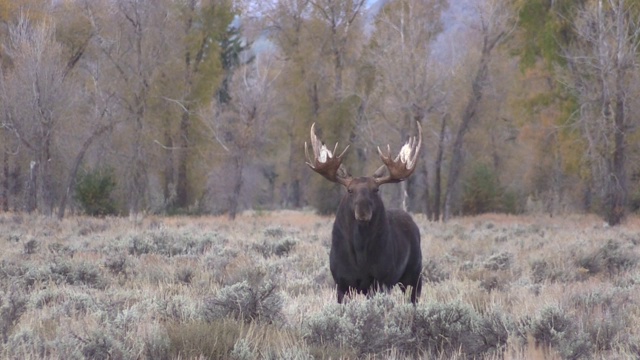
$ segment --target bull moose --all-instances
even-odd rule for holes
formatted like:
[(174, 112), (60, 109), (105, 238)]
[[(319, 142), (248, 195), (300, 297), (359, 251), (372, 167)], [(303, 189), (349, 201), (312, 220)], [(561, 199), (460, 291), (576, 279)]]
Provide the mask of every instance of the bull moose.
[(347, 190), (339, 203), (333, 227), (330, 255), (330, 270), (337, 287), (337, 302), (342, 303), (346, 293), (352, 290), (366, 295), (379, 290), (387, 290), (399, 283), (403, 291), (411, 286), (411, 301), (415, 304), (421, 292), (422, 284), (421, 274), (422, 266), (422, 259), (419, 228), (408, 213), (398, 209), (386, 210), (379, 193), (379, 187), (384, 184), (401, 182), (409, 177), (415, 169), (422, 140), (422, 130), (418, 122), (418, 138), (411, 137), (396, 157), (392, 158), (389, 144), (385, 155), (378, 146), (378, 152), (384, 165), (377, 169), (371, 177), (352, 177), (341, 163), (349, 145), (337, 157), (338, 142), (331, 152), (315, 134), (315, 123), (311, 127), (310, 133), (313, 158), (309, 155), (307, 143), (305, 141), (305, 153), (308, 166), (328, 180), (343, 185)]

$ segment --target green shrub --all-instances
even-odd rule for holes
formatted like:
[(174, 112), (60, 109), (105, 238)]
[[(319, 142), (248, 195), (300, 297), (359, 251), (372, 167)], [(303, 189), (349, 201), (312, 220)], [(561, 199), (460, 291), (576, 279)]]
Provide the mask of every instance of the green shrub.
[(72, 285), (74, 281), (73, 271), (73, 267), (70, 261), (62, 258), (55, 258), (52, 263), (48, 265), (50, 274), (51, 280), (57, 284), (67, 283)]
[(504, 251), (505, 252), (500, 252), (496, 254), (491, 255), (484, 263), (484, 268), (491, 270), (507, 270), (511, 267), (513, 256), (511, 253)]
[(11, 287), (4, 295), (0, 297), (0, 333), (3, 343), (6, 343), (12, 330), (20, 318), (27, 308), (27, 295), (23, 291), (16, 287)]
[(629, 207), (631, 211), (635, 213), (639, 213), (640, 211), (640, 188), (637, 188), (636, 190), (632, 192), (629, 196)]
[(115, 254), (107, 257), (104, 261), (104, 267), (109, 270), (111, 274), (118, 275), (122, 275), (127, 276), (127, 270), (130, 265), (127, 258), (124, 254)]
[(249, 343), (247, 339), (239, 339), (234, 345), (233, 349), (230, 353), (230, 359), (237, 360), (253, 360), (258, 358), (258, 354), (256, 352)]
[(462, 212), (466, 215), (475, 215), (490, 212), (517, 213), (521, 211), (519, 203), (520, 202), (518, 194), (503, 188), (495, 171), (488, 166), (483, 164), (476, 164), (469, 174), (463, 182)]
[(277, 238), (282, 238), (286, 235), (286, 231), (280, 226), (279, 225), (275, 225), (273, 226), (268, 226), (263, 232), (264, 236), (266, 237)]
[(453, 302), (449, 303), (435, 303), (425, 307), (420, 307), (417, 309), (414, 327), (415, 327), (415, 336), (418, 343), (426, 351), (434, 356), (439, 357), (443, 356), (450, 357), (459, 352), (472, 355), (476, 353), (481, 346), (481, 339), (476, 331), (479, 318), (478, 314), (469, 305), (458, 302)]
[(73, 277), (70, 283), (76, 285), (82, 284), (93, 288), (102, 289), (106, 288), (108, 282), (105, 277), (104, 277), (100, 268), (98, 265), (89, 262), (83, 261), (85, 262), (78, 263), (73, 270)]
[[(337, 347), (341, 347), (348, 344), (348, 330), (349, 324), (344, 315), (345, 306), (338, 304), (331, 304), (323, 308), (321, 313), (311, 315), (306, 325), (306, 332), (305, 336), (312, 345), (332, 345)], [(352, 303), (347, 303), (346, 306), (353, 306)]]
[(41, 336), (31, 329), (20, 329), (11, 335), (4, 347), (2, 355), (7, 358), (16, 359), (39, 358), (43, 359), (48, 357), (47, 356), (45, 341)]
[(432, 283), (438, 283), (449, 279), (450, 275), (444, 270), (442, 265), (437, 261), (431, 258), (424, 260), (422, 273), (422, 277), (425, 282)]
[(274, 322), (280, 319), (282, 315), (283, 300), (278, 291), (277, 284), (270, 280), (266, 280), (260, 284), (250, 284), (247, 280), (222, 288), (217, 294), (205, 301), (203, 312), (203, 316), (205, 320), (210, 321), (229, 317), (246, 322), (250, 322), (255, 320), (270, 323)]
[(86, 337), (82, 337), (78, 336), (78, 339), (82, 344), (81, 350), (83, 355), (86, 359), (125, 359), (126, 348), (121, 342), (103, 331), (94, 331)]
[(324, 215), (334, 214), (338, 207), (343, 191), (342, 187), (333, 183), (329, 182), (324, 179), (314, 181), (322, 181), (312, 188), (314, 189), (312, 200), (312, 204), (316, 209), (319, 214)]
[(531, 275), (533, 282), (537, 284), (543, 282), (550, 277), (550, 265), (546, 260), (542, 259), (536, 259), (531, 261), (530, 265), (531, 271)]
[(26, 242), (25, 242), (23, 246), (24, 248), (24, 254), (31, 255), (36, 253), (36, 252), (39, 247), (39, 242), (35, 239), (31, 239)]
[(535, 345), (540, 347), (545, 350), (554, 349), (564, 359), (592, 359), (595, 349), (589, 334), (577, 323), (575, 318), (566, 314), (564, 310), (554, 305), (547, 305), (541, 309), (539, 313), (533, 318), (529, 324), (529, 331), (535, 340)]
[(158, 324), (158, 325), (153, 326), (152, 330), (145, 333), (143, 337), (145, 357), (146, 359), (163, 360), (168, 360), (173, 359), (170, 357), (171, 345), (170, 340), (166, 328)]
[(509, 335), (514, 329), (514, 325), (513, 321), (508, 314), (497, 308), (495, 308), (482, 316), (476, 325), (474, 330), (478, 335), (481, 340), (478, 347), (476, 349), (476, 354), (492, 351), (499, 352), (505, 348)]
[[(269, 353), (262, 358), (269, 359), (275, 359), (298, 360), (311, 360), (323, 358), (319, 356), (312, 356), (308, 348), (294, 345), (293, 346), (289, 346), (279, 351)], [(335, 357), (327, 356), (324, 358), (339, 358)], [(348, 358), (347, 356), (342, 358)]]
[(184, 234), (174, 232), (163, 229), (156, 229), (152, 230), (147, 230), (131, 234), (125, 238), (123, 244), (125, 244), (127, 251), (129, 255), (138, 256), (145, 254), (157, 254), (171, 257), (181, 255), (197, 255), (202, 254), (208, 250), (214, 243), (211, 236), (207, 235), (193, 234), (188, 233)]
[(57, 284), (82, 285), (98, 289), (103, 289), (109, 284), (98, 265), (85, 261), (79, 263), (75, 263), (62, 258), (56, 258), (48, 267), (48, 269), (43, 270), (38, 274), (34, 274), (34, 281), (40, 281), (51, 280)]
[(605, 245), (593, 252), (584, 255), (576, 260), (576, 266), (587, 270), (589, 275), (594, 275), (606, 271), (607, 275), (612, 276), (634, 268), (638, 261), (637, 255), (628, 249), (623, 248), (618, 241), (609, 240)]
[(353, 300), (343, 305), (332, 304), (324, 308), (322, 312), (311, 317), (306, 325), (306, 337), (310, 343), (315, 345), (336, 346), (344, 348), (353, 348), (361, 355), (369, 353), (376, 353), (390, 346), (388, 342), (391, 338), (385, 335), (385, 315), (388, 306), (393, 306), (386, 294), (376, 294), (372, 299), (364, 300)]
[(115, 203), (111, 195), (116, 186), (116, 182), (112, 171), (108, 170), (96, 170), (80, 176), (76, 188), (76, 198), (87, 215), (97, 216), (116, 215), (116, 210)]
[(388, 339), (385, 333), (385, 315), (394, 305), (390, 297), (383, 294), (376, 294), (374, 298), (359, 303), (355, 306), (350, 306), (346, 307), (345, 316), (348, 322), (352, 326), (354, 331), (349, 332), (351, 336), (349, 341), (350, 345), (357, 349), (360, 354), (373, 353), (377, 353), (390, 346)]
[(500, 211), (509, 214), (517, 214), (523, 212), (523, 205), (521, 201), (522, 197), (517, 192), (510, 190), (505, 190), (501, 197), (501, 207)]
[(613, 288), (600, 288), (590, 289), (574, 295), (570, 299), (569, 307), (576, 313), (578, 327), (584, 332), (588, 342), (593, 345), (596, 349), (603, 351), (610, 350), (616, 346), (616, 342), (623, 338), (627, 335), (626, 329), (634, 322), (633, 318), (628, 316), (626, 312), (628, 308), (637, 306), (635, 293), (629, 288), (611, 287)]
[(487, 165), (481, 164), (476, 164), (471, 173), (463, 184), (463, 190), (462, 209), (464, 214), (473, 215), (489, 212), (497, 211), (499, 208), (502, 191), (500, 186), (498, 177)]
[(321, 312), (310, 317), (304, 328), (304, 337), (312, 347), (322, 346), (328, 349), (338, 349), (344, 352), (354, 351), (362, 357), (368, 354), (384, 355), (391, 351), (397, 351), (408, 358), (422, 357), (431, 358), (447, 358), (459, 355), (463, 355), (469, 358), (480, 358), (490, 352), (499, 352), (505, 348), (510, 333), (514, 327), (513, 321), (502, 311), (494, 310), (480, 316), (471, 306), (460, 302), (420, 304), (416, 306), (406, 303), (397, 303), (388, 294), (380, 293), (369, 299), (355, 299), (343, 305), (333, 304), (325, 307)]
[(274, 255), (280, 257), (288, 255), (290, 251), (294, 248), (297, 243), (296, 239), (289, 237), (279, 239), (275, 240), (268, 239), (264, 239), (262, 243), (257, 243), (252, 246), (254, 250), (261, 254), (264, 258), (268, 258)]
[(195, 277), (195, 272), (192, 268), (188, 267), (180, 267), (182, 268), (178, 268), (175, 272), (175, 278), (176, 282), (185, 284), (189, 284), (192, 282), (194, 275)]

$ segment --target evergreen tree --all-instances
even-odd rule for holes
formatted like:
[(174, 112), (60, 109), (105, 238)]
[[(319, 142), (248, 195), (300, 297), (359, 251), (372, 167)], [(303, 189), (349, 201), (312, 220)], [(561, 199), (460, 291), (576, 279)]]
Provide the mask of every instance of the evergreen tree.
[(251, 43), (247, 42), (245, 38), (241, 36), (242, 28), (239, 24), (232, 23), (229, 27), (220, 43), (221, 53), (221, 62), (224, 73), (224, 77), (221, 85), (218, 91), (217, 96), (219, 104), (224, 105), (229, 104), (231, 99), (230, 90), (230, 83), (234, 72), (237, 67), (242, 64), (249, 64), (255, 57), (252, 55), (250, 56), (248, 51), (251, 47)]

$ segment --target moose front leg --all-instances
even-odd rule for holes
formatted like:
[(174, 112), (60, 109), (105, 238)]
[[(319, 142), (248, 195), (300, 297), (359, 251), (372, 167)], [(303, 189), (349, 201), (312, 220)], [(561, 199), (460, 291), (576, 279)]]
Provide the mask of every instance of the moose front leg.
[(340, 304), (342, 304), (344, 299), (345, 294), (349, 291), (349, 287), (347, 286), (342, 286), (338, 285), (337, 288), (337, 302)]

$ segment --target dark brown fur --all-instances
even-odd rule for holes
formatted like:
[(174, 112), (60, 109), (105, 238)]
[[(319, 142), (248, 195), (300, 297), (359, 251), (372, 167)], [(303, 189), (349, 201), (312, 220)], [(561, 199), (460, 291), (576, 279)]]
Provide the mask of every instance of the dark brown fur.
[(386, 210), (378, 191), (378, 185), (371, 177), (361, 177), (352, 179), (347, 188), (347, 192), (339, 204), (332, 232), (332, 242), (330, 254), (330, 269), (337, 286), (337, 300), (341, 304), (345, 295), (350, 289), (365, 294), (378, 290), (386, 290), (399, 283), (404, 291), (411, 285), (411, 301), (415, 303), (420, 295), (422, 286), (421, 274), (422, 260), (419, 229), (409, 214), (401, 210)]

